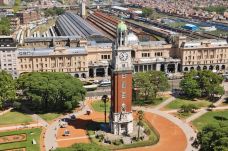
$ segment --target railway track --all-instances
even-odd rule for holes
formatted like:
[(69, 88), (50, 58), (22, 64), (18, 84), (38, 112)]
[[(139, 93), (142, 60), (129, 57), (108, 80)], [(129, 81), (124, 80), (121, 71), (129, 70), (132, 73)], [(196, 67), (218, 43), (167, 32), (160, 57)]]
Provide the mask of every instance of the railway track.
[[(91, 22), (96, 26), (101, 29), (108, 34), (114, 38), (116, 37), (116, 28), (118, 24), (121, 21), (118, 19), (114, 18), (111, 16), (98, 11), (96, 12), (95, 12), (89, 16), (88, 15), (87, 20)], [(129, 24), (128, 23), (129, 30), (133, 32), (137, 35), (148, 35), (147, 33), (144, 32), (144, 31), (137, 29), (138, 28), (133, 26)], [(155, 40), (159, 40), (153, 35), (149, 35), (150, 36), (154, 38)]]

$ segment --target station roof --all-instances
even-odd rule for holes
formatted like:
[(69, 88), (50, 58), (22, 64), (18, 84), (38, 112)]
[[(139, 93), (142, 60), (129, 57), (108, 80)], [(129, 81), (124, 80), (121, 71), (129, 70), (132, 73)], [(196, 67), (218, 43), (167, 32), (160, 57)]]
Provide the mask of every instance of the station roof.
[(91, 25), (79, 16), (71, 12), (67, 12), (64, 14), (59, 16), (57, 20), (57, 28), (60, 32), (61, 35), (70, 36), (79, 36), (85, 38), (87, 38), (91, 36), (99, 36), (103, 35), (102, 33), (97, 30)]
[(42, 41), (40, 42), (45, 41), (49, 41), (56, 40), (54, 41), (67, 40), (78, 40), (82, 38), (79, 36), (58, 36), (56, 37), (30, 37), (25, 39), (24, 41), (27, 42), (38, 42)]

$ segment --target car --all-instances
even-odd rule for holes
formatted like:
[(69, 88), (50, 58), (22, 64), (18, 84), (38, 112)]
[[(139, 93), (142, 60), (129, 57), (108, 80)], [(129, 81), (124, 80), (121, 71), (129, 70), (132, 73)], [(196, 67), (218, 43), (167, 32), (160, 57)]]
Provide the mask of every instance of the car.
[(70, 116), (71, 121), (72, 120), (76, 120), (76, 116), (74, 114)]
[(102, 87), (106, 87), (111, 85), (111, 81), (109, 80), (103, 80), (101, 81), (99, 86)]

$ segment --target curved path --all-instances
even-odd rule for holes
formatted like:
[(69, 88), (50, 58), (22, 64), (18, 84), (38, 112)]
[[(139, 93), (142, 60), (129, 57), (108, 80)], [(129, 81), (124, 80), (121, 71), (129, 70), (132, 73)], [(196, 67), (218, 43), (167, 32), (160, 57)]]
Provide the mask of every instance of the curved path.
[[(192, 142), (191, 140), (190, 142), (190, 138), (193, 137), (195, 138), (196, 137), (196, 133), (195, 132), (188, 124), (177, 118), (165, 112), (154, 109), (142, 107), (132, 107), (136, 110), (141, 110), (155, 114), (159, 116), (168, 121), (179, 128), (184, 134), (184, 139), (186, 140), (186, 144), (185, 149), (182, 149), (182, 151), (192, 151), (197, 150), (191, 146)], [(176, 127), (174, 130), (171, 126), (171, 128), (164, 125), (161, 125), (154, 128), (158, 129), (156, 130), (158, 131), (165, 127), (166, 128), (166, 132), (164, 132), (168, 135), (173, 135), (174, 132), (175, 134)], [(178, 141), (175, 136), (172, 138), (171, 138), (173, 141), (173, 145), (171, 144), (168, 145), (164, 143), (163, 146), (169, 146), (170, 149), (167, 150), (172, 151), (178, 151), (176, 150), (171, 150), (170, 146), (171, 147), (175, 145), (174, 144), (178, 143), (177, 146), (181, 145), (181, 142)], [(160, 142), (162, 142), (164, 138), (165, 135), (164, 135), (159, 134), (161, 135), (160, 140)], [(155, 126), (158, 124), (156, 123), (152, 124)], [(159, 132), (162, 133), (162, 131)], [(166, 124), (168, 124), (167, 122)], [(163, 139), (162, 137), (163, 136)]]
[[(190, 126), (179, 119), (165, 112), (154, 109), (142, 107), (132, 107), (136, 110), (141, 110), (145, 111), (145, 117), (154, 127), (159, 133), (160, 135), (160, 140), (157, 144), (152, 146), (142, 147), (130, 149), (125, 149), (128, 151), (161, 151), (193, 151), (195, 150), (191, 145), (190, 137), (195, 137), (196, 135), (194, 131)], [(69, 145), (66, 145), (66, 146), (61, 143), (62, 141), (66, 142), (57, 134), (58, 139), (56, 142), (56, 138), (55, 136), (57, 131), (52, 131), (56, 128), (56, 124), (55, 122), (49, 126), (47, 131), (46, 132), (46, 137), (45, 142), (46, 150), (48, 150), (52, 148), (52, 147), (55, 148), (59, 145), (63, 147), (67, 147)], [(98, 116), (91, 116), (93, 115), (97, 112), (93, 112), (90, 116), (87, 117), (88, 119), (86, 119), (83, 113), (85, 113), (85, 107), (81, 112), (77, 113), (77, 117), (80, 118), (87, 120), (89, 119), (93, 121), (93, 118), (98, 118)], [(76, 135), (76, 137), (70, 139), (70, 144), (78, 140), (77, 136), (82, 140), (85, 139), (83, 135), (79, 136)], [(84, 133), (86, 134), (86, 125), (83, 125), (85, 126), (79, 128), (80, 131), (85, 131)], [(78, 126), (74, 127), (75, 131), (78, 131), (76, 127)]]
[(153, 126), (158, 132), (160, 136), (160, 139), (158, 143), (154, 145), (150, 146), (134, 148), (130, 149), (125, 149), (122, 151), (183, 151), (185, 150), (187, 146), (187, 141), (184, 132), (175, 124), (170, 121), (159, 115), (148, 112), (145, 112), (145, 119), (147, 119)]

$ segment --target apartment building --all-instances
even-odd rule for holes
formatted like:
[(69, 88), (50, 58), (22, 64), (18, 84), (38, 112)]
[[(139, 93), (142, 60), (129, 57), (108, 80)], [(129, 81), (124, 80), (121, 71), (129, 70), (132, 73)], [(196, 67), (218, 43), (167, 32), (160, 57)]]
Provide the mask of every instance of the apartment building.
[(23, 10), (25, 11), (21, 11), (17, 13), (16, 12), (16, 16), (20, 18), (20, 23), (23, 24), (27, 24), (33, 21), (39, 20), (40, 18), (40, 16), (38, 12), (34, 10)]
[(194, 69), (197, 70), (215, 70), (221, 72), (222, 72), (228, 69), (228, 44), (227, 40), (223, 39), (217, 40), (219, 39), (208, 39), (200, 40), (188, 41), (187, 42), (186, 37), (181, 37), (181, 39), (179, 42), (177, 50), (178, 58), (182, 59), (181, 60), (181, 71), (189, 71)]
[(17, 46), (15, 40), (10, 36), (0, 36), (0, 69), (9, 72), (13, 77), (17, 77), (18, 73), (17, 72)]

